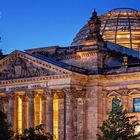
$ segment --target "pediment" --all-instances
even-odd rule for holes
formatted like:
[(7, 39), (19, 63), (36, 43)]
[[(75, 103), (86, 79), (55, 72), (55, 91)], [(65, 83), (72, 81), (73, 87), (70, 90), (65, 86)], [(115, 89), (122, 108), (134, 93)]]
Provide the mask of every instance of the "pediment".
[(134, 89), (129, 93), (128, 94), (129, 96), (133, 96), (138, 95), (140, 96), (140, 91), (136, 89)]
[(113, 96), (117, 97), (116, 96), (120, 97), (121, 96), (120, 93), (116, 92), (117, 91), (113, 91), (111, 92), (106, 96), (111, 97), (115, 97)]
[(14, 51), (14, 52), (10, 54), (10, 55), (5, 58), (1, 60), (0, 61), (0, 80), (14, 79), (21, 78), (35, 77), (42, 76), (56, 75), (60, 74), (64, 74), (71, 73), (67, 70), (52, 64), (45, 61), (43, 61), (30, 55), (23, 52), (18, 51)]

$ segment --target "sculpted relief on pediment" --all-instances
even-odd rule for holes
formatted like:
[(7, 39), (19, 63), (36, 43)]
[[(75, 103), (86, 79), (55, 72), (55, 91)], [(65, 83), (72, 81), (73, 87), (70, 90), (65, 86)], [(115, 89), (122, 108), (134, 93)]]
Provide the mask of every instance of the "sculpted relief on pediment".
[(12, 59), (11, 59), (7, 65), (2, 67), (0, 70), (0, 80), (14, 79), (19, 78), (35, 77), (40, 76), (52, 75), (56, 73), (45, 68), (40, 67), (36, 65), (32, 62), (27, 60), (25, 60), (19, 57), (13, 59)]

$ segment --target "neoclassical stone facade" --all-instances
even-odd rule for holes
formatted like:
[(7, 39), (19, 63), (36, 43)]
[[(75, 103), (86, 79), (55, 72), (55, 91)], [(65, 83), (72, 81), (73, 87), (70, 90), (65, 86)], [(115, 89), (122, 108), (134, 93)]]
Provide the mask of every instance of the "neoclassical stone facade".
[(140, 97), (140, 63), (139, 52), (132, 49), (105, 41), (100, 34), (101, 22), (95, 10), (88, 23), (89, 32), (86, 37), (78, 44), (73, 46), (65, 47), (54, 46), (50, 47), (33, 49), (27, 50), (23, 52), (17, 50), (6, 56), (1, 56), (0, 63), (0, 108), (8, 114), (8, 119), (12, 125), (14, 132), (21, 134), (25, 128), (33, 127), (42, 124), (45, 131), (54, 134), (56, 140), (96, 140), (96, 134), (99, 133), (97, 127), (102, 125), (103, 120), (107, 119), (107, 117), (112, 108), (112, 98), (117, 97), (121, 102), (121, 103), (127, 111), (129, 115), (135, 115), (137, 120), (140, 121), (140, 105), (139, 101)]

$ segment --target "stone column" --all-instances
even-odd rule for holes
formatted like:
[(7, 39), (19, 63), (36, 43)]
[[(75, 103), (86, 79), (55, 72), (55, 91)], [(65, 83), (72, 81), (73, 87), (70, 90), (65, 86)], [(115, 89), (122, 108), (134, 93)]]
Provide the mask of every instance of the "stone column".
[(42, 113), (41, 117), (42, 115), (41, 122), (42, 124), (44, 129), (46, 129), (46, 121), (47, 109), (47, 105), (46, 107), (47, 103), (47, 97), (44, 93), (42, 96), (41, 94), (42, 106)]
[(9, 107), (8, 111), (9, 117), (9, 121), (13, 128), (13, 130), (16, 134), (16, 128), (17, 124), (15, 123), (17, 123), (16, 119), (17, 121), (16, 112), (16, 98), (14, 94), (13, 92), (13, 94), (9, 94), (8, 96), (9, 102)]
[(24, 132), (25, 129), (28, 128), (28, 100), (27, 96), (21, 96), (22, 100), (22, 131)]
[(35, 116), (34, 111), (34, 93), (32, 92), (30, 92), (27, 94), (28, 98), (28, 129), (30, 127), (34, 127), (34, 117), (35, 119), (34, 114)]
[(65, 97), (65, 140), (73, 140), (73, 98), (72, 89), (68, 88), (66, 88), (64, 89)]
[(59, 94), (58, 92), (59, 101), (57, 102), (59, 103), (58, 108), (58, 120), (59, 118), (58, 123), (58, 135), (59, 139), (58, 137), (59, 140), (64, 140), (64, 94), (61, 90)]
[(47, 91), (46, 94), (47, 92), (47, 111), (46, 115), (47, 113), (46, 120), (46, 124), (47, 128), (46, 126), (47, 131), (51, 133), (52, 135), (53, 133), (53, 95), (51, 91)]

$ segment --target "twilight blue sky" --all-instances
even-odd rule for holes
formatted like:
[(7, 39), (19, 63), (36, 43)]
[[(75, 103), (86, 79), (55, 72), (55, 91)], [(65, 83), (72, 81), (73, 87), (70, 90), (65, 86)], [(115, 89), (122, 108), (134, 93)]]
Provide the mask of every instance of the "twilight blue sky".
[(99, 15), (107, 12), (114, 8), (123, 7), (132, 8), (136, 9), (140, 11), (140, 0), (0, 0), (0, 9), (1, 13), (0, 24), (0, 35), (2, 39), (0, 43), (0, 49), (2, 49), (4, 53), (9, 53), (15, 50), (23, 50), (31, 48), (46, 47), (46, 46), (55, 45), (66, 46), (70, 44), (75, 35), (79, 30), (89, 19), (94, 8), (96, 9)]

